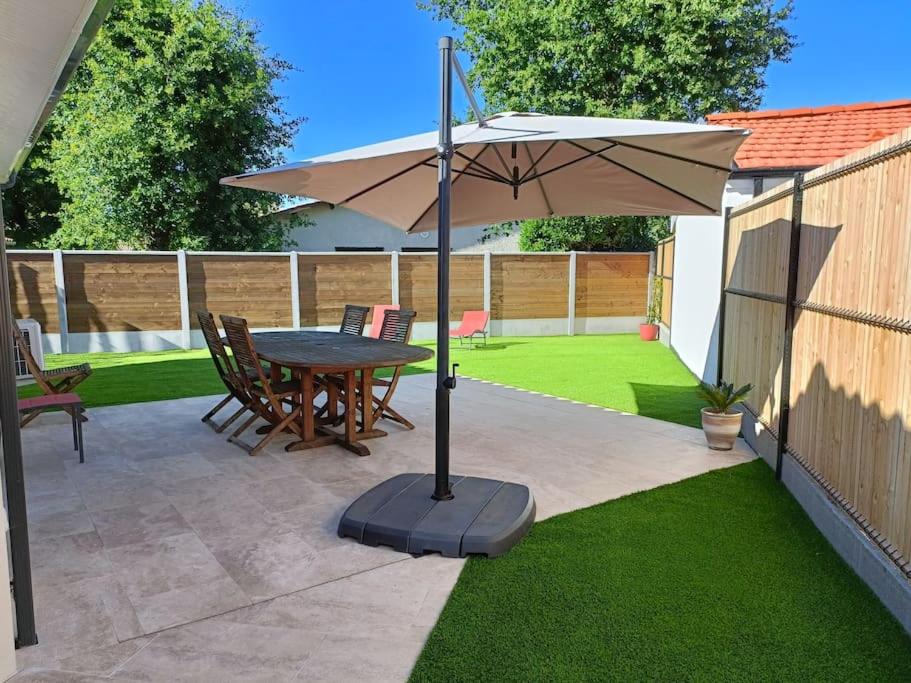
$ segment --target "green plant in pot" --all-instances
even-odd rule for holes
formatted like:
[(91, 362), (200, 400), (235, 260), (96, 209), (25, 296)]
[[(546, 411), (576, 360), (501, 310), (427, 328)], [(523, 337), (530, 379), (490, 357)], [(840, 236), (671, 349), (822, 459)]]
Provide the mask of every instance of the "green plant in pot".
[(660, 329), (659, 324), (662, 314), (663, 282), (660, 277), (655, 276), (653, 281), (652, 294), (647, 310), (646, 322), (640, 325), (640, 339), (644, 341), (654, 341), (658, 339)]
[(741, 429), (742, 414), (731, 409), (741, 402), (753, 388), (753, 384), (748, 384), (736, 389), (733, 384), (721, 381), (716, 385), (700, 382), (699, 395), (709, 404), (701, 412), (703, 430), (710, 448), (716, 450), (731, 450)]

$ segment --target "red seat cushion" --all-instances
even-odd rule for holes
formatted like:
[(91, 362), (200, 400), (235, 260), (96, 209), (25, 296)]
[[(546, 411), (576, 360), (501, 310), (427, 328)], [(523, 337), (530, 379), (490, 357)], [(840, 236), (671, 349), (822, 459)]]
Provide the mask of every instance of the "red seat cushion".
[(18, 411), (31, 410), (40, 408), (76, 405), (81, 405), (82, 401), (78, 394), (72, 393), (67, 393), (63, 394), (54, 394), (22, 399), (18, 401)]

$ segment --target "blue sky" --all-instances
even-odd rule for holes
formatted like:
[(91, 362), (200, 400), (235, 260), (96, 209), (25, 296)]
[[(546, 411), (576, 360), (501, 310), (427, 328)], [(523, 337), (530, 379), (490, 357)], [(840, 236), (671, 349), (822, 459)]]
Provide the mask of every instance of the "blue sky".
[[(292, 161), (426, 130), (436, 127), (438, 75), (436, 40), (454, 28), (433, 20), (431, 13), (417, 9), (414, 0), (223, 0), (224, 4), (259, 22), (263, 44), (299, 69), (277, 86), (291, 115), (307, 117), (288, 156)], [(789, 64), (774, 64), (769, 70), (763, 108), (784, 108), (885, 100), (911, 97), (911, 71), (908, 67), (908, 29), (911, 24), (911, 3), (907, 0), (797, 0), (791, 27), (800, 43)], [(456, 113), (467, 111), (466, 100), (456, 88)]]

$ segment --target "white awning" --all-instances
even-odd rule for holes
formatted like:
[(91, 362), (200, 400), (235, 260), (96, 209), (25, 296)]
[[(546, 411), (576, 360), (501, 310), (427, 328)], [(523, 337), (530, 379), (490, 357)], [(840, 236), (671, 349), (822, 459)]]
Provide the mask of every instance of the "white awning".
[(23, 163), (67, 82), (111, 7), (114, 0), (0, 0), (0, 185), (4, 185)]

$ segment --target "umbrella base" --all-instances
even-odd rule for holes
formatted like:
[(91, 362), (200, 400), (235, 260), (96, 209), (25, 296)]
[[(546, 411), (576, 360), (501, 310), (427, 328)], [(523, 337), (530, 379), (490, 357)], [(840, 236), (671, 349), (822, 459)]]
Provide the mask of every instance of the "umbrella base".
[(386, 545), (398, 551), (418, 555), (435, 551), (447, 557), (464, 557), (471, 554), (493, 557), (504, 554), (524, 537), (535, 519), (535, 502), (530, 490), (523, 485), (491, 479), (453, 475), (450, 480), (454, 499), (439, 502), (431, 497), (434, 489), (434, 474), (407, 473), (395, 476), (364, 493), (348, 507), (339, 522), (338, 536), (352, 538), (368, 546)]

